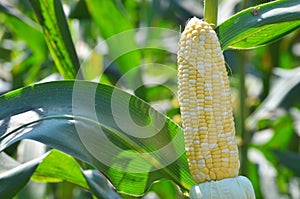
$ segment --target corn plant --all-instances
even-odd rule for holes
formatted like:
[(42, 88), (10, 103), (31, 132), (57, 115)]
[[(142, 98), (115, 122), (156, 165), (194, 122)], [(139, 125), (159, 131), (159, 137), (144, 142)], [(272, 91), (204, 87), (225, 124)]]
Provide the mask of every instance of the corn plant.
[[(241, 165), (240, 174), (248, 177), (252, 184), (257, 198), (267, 198), (269, 192), (265, 190), (265, 170), (261, 169), (262, 160), (277, 172), (274, 181), (277, 193), (296, 198), (297, 194), (288, 187), (288, 183), (299, 184), (299, 165), (297, 126), (299, 114), (298, 105), (299, 82), (297, 65), (299, 61), (287, 51), (280, 50), (295, 43), (299, 35), (300, 17), (300, 3), (296, 0), (279, 0), (253, 5), (246, 1), (239, 2), (239, 11), (217, 24), (218, 1), (206, 1), (203, 14), (200, 8), (194, 14), (178, 1), (168, 1), (168, 10), (158, 1), (131, 1), (81, 0), (77, 1), (41, 0), (31, 0), (27, 2), (0, 2), (0, 45), (1, 70), (9, 68), (9, 74), (12, 78), (11, 86), (4, 90), (0, 98), (0, 198), (146, 198), (153, 194), (160, 198), (188, 198), (190, 189), (196, 184), (203, 181), (203, 176), (198, 176), (189, 167), (194, 161), (191, 157), (195, 156), (184, 141), (184, 130), (189, 122), (184, 116), (192, 113), (196, 106), (186, 110), (182, 93), (193, 96), (187, 85), (179, 88), (179, 106), (177, 102), (177, 70), (179, 66), (179, 85), (184, 71), (179, 49), (177, 67), (176, 60), (180, 28), (195, 15), (207, 21), (216, 32), (221, 54), (225, 53), (225, 61), (228, 65), (232, 91), (238, 87), (239, 95), (233, 102), (237, 133), (237, 140), (234, 140), (234, 127), (229, 137), (238, 144), (240, 153), (233, 162), (233, 170), (217, 170), (227, 166), (224, 161), (219, 165), (211, 159), (216, 166), (206, 180), (217, 180), (238, 175), (238, 160)], [(249, 71), (247, 63), (257, 64), (256, 71), (263, 73), (262, 83), (263, 91), (253, 100), (246, 90)], [(208, 51), (204, 65), (211, 63), (213, 59)], [(270, 138), (262, 143), (261, 137), (267, 130)], [(205, 166), (201, 170), (202, 175), (210, 171)], [(258, 161), (254, 158), (259, 155), (263, 158)], [(181, 125), (180, 112), (185, 126)], [(163, 14), (158, 17), (153, 10)], [(225, 96), (221, 101), (231, 101)], [(206, 142), (198, 139), (198, 145)], [(273, 74), (278, 74), (273, 82)]]

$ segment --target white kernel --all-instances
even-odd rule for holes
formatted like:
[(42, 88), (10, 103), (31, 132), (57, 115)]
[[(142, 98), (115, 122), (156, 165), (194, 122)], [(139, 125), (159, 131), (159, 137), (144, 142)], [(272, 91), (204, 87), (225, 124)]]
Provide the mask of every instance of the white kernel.
[(196, 82), (196, 80), (192, 79), (194, 80), (189, 80), (190, 85), (191, 84), (195, 84)]
[(212, 50), (211, 49), (207, 49), (206, 52), (207, 53), (212, 53)]
[(205, 110), (204, 111), (208, 112), (212, 112), (212, 108), (208, 107), (203, 109)]
[(198, 104), (199, 103), (203, 103), (204, 101), (204, 99), (197, 99)]
[(211, 88), (212, 86), (212, 84), (208, 83), (204, 84), (204, 87), (208, 87)]
[(180, 51), (179, 54), (180, 57), (184, 57), (184, 52)]
[(229, 151), (229, 149), (223, 149), (222, 152), (224, 153), (228, 153)]
[(198, 140), (194, 140), (194, 144), (200, 144), (200, 141)]
[(189, 70), (187, 69), (185, 69), (184, 68), (183, 73), (187, 73), (188, 75)]
[(227, 162), (229, 161), (229, 158), (221, 158), (222, 161)]
[(215, 79), (219, 78), (220, 76), (218, 74), (214, 74), (211, 76)]
[(189, 74), (184, 73), (183, 75), (182, 73), (182, 77), (189, 77)]
[(189, 103), (190, 100), (188, 99), (183, 99), (183, 103)]
[(206, 96), (205, 99), (208, 100), (212, 100), (212, 96)]
[(205, 70), (203, 69), (198, 69), (198, 73), (201, 73), (199, 74), (205, 73)]
[(192, 131), (194, 132), (198, 132), (199, 129), (197, 128), (193, 128)]
[(188, 151), (194, 151), (194, 147), (190, 147), (189, 146)]
[(230, 95), (229, 94), (228, 92), (227, 92), (221, 92), (221, 96), (225, 97)]
[(208, 91), (212, 91), (212, 88), (206, 88), (203, 90)]
[(201, 143), (201, 147), (208, 147), (210, 145), (207, 143)]
[(237, 153), (237, 151), (235, 150), (231, 150), (228, 152), (232, 155), (236, 155)]
[(205, 63), (205, 67), (212, 67), (212, 64), (210, 63)]
[(212, 149), (218, 147), (218, 144), (214, 143), (215, 144), (209, 144), (209, 148)]
[(200, 130), (205, 130), (209, 129), (205, 126), (203, 126), (198, 129)]
[(226, 111), (221, 114), (224, 116), (226, 116), (230, 114)]
[(191, 160), (191, 163), (196, 164), (198, 162), (195, 160)]
[(192, 116), (196, 116), (196, 112), (190, 112), (191, 117)]
[(204, 109), (202, 106), (197, 106), (196, 109), (198, 111), (200, 111)]
[(187, 132), (188, 131), (191, 131), (193, 129), (190, 127), (186, 127)]
[(222, 85), (225, 84), (224, 80), (221, 80), (220, 82)]
[(200, 35), (199, 39), (200, 37), (200, 40), (205, 40), (207, 38), (203, 35)]
[(201, 169), (206, 167), (205, 164), (198, 164), (198, 168)]
[(199, 43), (200, 45), (204, 45), (205, 43), (202, 39)]
[(228, 132), (224, 133), (226, 137), (231, 136), (233, 134), (231, 132)]
[(203, 63), (201, 62), (197, 62), (197, 68), (200, 69), (204, 69), (205, 68)]
[(186, 44), (187, 46), (191, 45), (192, 41), (188, 39), (186, 42)]

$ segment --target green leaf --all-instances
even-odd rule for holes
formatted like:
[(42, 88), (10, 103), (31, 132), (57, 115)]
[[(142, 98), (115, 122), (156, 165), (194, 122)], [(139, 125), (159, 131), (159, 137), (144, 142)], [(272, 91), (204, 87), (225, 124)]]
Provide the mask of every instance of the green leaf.
[(158, 194), (158, 198), (182, 198), (182, 196), (181, 196), (178, 188), (175, 183), (169, 180), (161, 180), (157, 182), (156, 182), (150, 187), (149, 191), (154, 192), (155, 192), (157, 196)]
[(61, 152), (56, 150), (52, 150), (51, 152), (45, 154), (40, 157), (27, 162), (23, 164), (17, 162), (4, 153), (0, 154), (1, 159), (0, 164), (0, 186), (1, 184), (0, 193), (0, 197), (2, 198), (12, 197), (22, 189), (31, 177), (32, 180), (39, 182), (56, 182), (67, 181), (75, 184), (93, 192), (98, 198), (112, 198), (111, 196), (118, 198), (118, 196), (107, 183), (107, 181), (105, 177), (94, 172), (86, 171), (82, 171), (78, 164), (72, 157)]
[(293, 171), (296, 176), (300, 177), (300, 168), (299, 166), (300, 162), (300, 158), (299, 154), (291, 152), (279, 150), (273, 150), (273, 152), (277, 158), (280, 163)]
[(0, 151), (21, 139), (32, 139), (48, 145), (89, 163), (105, 174), (119, 191), (127, 194), (140, 195), (156, 180), (164, 178), (169, 178), (184, 189), (189, 190), (194, 183), (189, 172), (185, 153), (182, 129), (169, 119), (138, 98), (111, 86), (82, 81), (61, 81), (38, 84), (17, 90), (0, 97), (0, 121), (1, 126)]
[[(0, 172), (0, 198), (11, 198), (19, 192), (26, 184), (27, 183), (34, 172), (38, 164), (43, 158), (47, 156), (47, 154), (46, 154), (42, 156), (25, 163), (18, 166), (5, 171)], [(3, 168), (2, 164), (5, 164), (5, 162), (1, 162), (0, 168)], [(8, 159), (7, 155), (4, 159)], [(10, 162), (14, 162), (11, 159)]]
[(52, 150), (50, 154), (39, 164), (33, 176), (32, 175), (32, 180), (39, 182), (59, 182), (63, 180), (73, 183), (84, 188), (89, 189), (89, 187), (87, 184), (79, 166), (75, 160), (72, 157), (61, 152), (56, 150)]
[(67, 79), (73, 79), (75, 78), (80, 67), (79, 61), (72, 40), (64, 12), (61, 3), (61, 1), (57, 0), (44, 1), (42, 0), (30, 0), (31, 3), (36, 13), (38, 20), (41, 25), (43, 29), (45, 38), (49, 49), (57, 67), (60, 73)]
[(105, 180), (104, 176), (103, 176), (96, 170), (86, 170), (88, 171), (84, 171), (83, 173), (86, 178), (87, 183), (88, 183), (90, 188), (92, 192), (97, 198), (101, 198), (106, 199), (108, 198), (113, 199), (121, 199), (119, 195), (114, 192), (108, 184), (107, 180)]
[[(33, 51), (34, 55), (35, 58), (41, 61), (42, 61), (47, 58), (48, 52), (48, 51), (45, 40), (41, 31), (36, 23), (24, 15), (20, 14), (15, 8), (11, 8), (5, 7), (6, 6), (0, 4), (0, 9), (2, 18), (4, 21), (3, 23), (16, 35), (21, 39), (26, 42), (29, 48)], [(3, 56), (3, 52), (1, 52), (1, 56)]]
[(247, 176), (250, 180), (253, 186), (255, 193), (256, 198), (263, 198), (261, 190), (261, 187), (259, 174), (258, 170), (259, 171), (258, 165), (253, 163), (249, 161), (247, 163)]
[(222, 48), (224, 51), (228, 48), (247, 49), (257, 47), (271, 42), (289, 33), (294, 30), (300, 26), (300, 5), (298, 0), (279, 0), (249, 8), (242, 11), (236, 14), (221, 24), (217, 29), (218, 34), (221, 42)]
[(272, 126), (271, 128), (274, 130), (274, 134), (273, 136), (264, 146), (271, 148), (281, 149), (282, 150), (286, 150), (290, 144), (292, 139), (294, 138), (294, 127), (293, 118), (289, 115), (284, 115), (276, 120)]
[[(135, 40), (135, 34), (136, 32), (133, 25), (124, 11), (124, 9), (120, 8), (122, 4), (116, 5), (116, 2), (112, 1), (101, 0), (95, 1), (91, 0), (87, 0), (86, 3), (89, 11), (93, 19), (97, 25), (101, 35), (107, 44), (109, 48), (109, 55), (112, 61), (117, 63), (120, 70), (123, 74), (138, 66), (140, 66), (141, 62), (141, 54)], [(128, 87), (131, 88), (136, 85), (137, 81), (138, 70), (132, 72), (127, 74), (126, 82)]]
[(85, 0), (80, 0), (76, 2), (72, 2), (71, 6), (70, 15), (69, 13), (69, 18), (86, 19), (90, 19), (91, 17), (86, 4)]

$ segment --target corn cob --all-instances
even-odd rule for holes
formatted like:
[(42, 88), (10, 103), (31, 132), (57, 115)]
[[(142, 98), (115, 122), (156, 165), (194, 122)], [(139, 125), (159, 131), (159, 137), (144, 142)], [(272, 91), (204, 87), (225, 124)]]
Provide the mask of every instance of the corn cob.
[[(195, 181), (199, 183), (214, 181), (218, 183), (224, 179), (235, 178), (231, 183), (239, 186), (239, 181), (244, 184), (244, 178), (238, 177), (239, 165), (238, 149), (235, 140), (235, 132), (231, 102), (229, 82), (222, 52), (218, 38), (215, 32), (209, 24), (195, 17), (189, 20), (180, 38), (178, 50), (178, 95), (184, 133), (186, 150), (190, 171)], [(253, 189), (251, 184), (250, 192), (253, 193)], [(208, 186), (214, 186), (212, 183)]]
[(238, 150), (235, 141), (235, 131), (233, 119), (229, 84), (223, 56), (220, 46), (218, 38), (215, 32), (207, 23), (196, 18), (192, 18), (188, 23), (186, 28), (182, 34), (179, 44), (178, 57), (178, 71), (179, 99), (185, 136), (185, 141), (186, 149), (189, 161), (190, 171), (196, 182), (200, 183), (205, 181), (220, 180), (226, 178), (238, 176), (239, 165)]

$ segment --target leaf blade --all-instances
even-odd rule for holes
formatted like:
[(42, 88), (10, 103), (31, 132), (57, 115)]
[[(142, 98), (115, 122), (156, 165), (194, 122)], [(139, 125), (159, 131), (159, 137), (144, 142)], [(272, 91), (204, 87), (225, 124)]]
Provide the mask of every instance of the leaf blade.
[(80, 67), (79, 61), (73, 44), (68, 26), (64, 12), (62, 8), (61, 1), (51, 0), (52, 1), (33, 0), (29, 0), (34, 9), (36, 13), (38, 20), (42, 27), (44, 32), (44, 36), (48, 47), (58, 69), (65, 79), (75, 79), (79, 71)]
[[(0, 139), (1, 150), (20, 139), (32, 139), (46, 144), (91, 164), (105, 174), (117, 188), (121, 192), (136, 195), (141, 195), (155, 181), (162, 178), (170, 178), (187, 191), (194, 183), (189, 173), (185, 154), (182, 129), (170, 120), (153, 109), (146, 103), (137, 98), (111, 86), (82, 81), (62, 81), (39, 84), (14, 91), (0, 97), (0, 105), (7, 108), (0, 110), (0, 117), (3, 121), (0, 130), (4, 129)], [(133, 120), (138, 124), (144, 125), (151, 122), (148, 130), (139, 134), (145, 136), (147, 132), (155, 134), (149, 138), (135, 137), (124, 132), (139, 132), (140, 127), (133, 124), (130, 127), (128, 121), (124, 127), (115, 121), (119, 118), (126, 118), (126, 101), (132, 110), (129, 114), (134, 115)], [(95, 109), (97, 118), (91, 114), (91, 108), (87, 104), (94, 99), (96, 103)], [(18, 116), (34, 111), (35, 116), (27, 116), (24, 125)], [(112, 148), (116, 144), (121, 150), (114, 154)], [(115, 109), (119, 111), (119, 115), (113, 114), (112, 103), (114, 103)], [(14, 118), (19, 122), (17, 126), (12, 126)], [(159, 127), (159, 121), (164, 121), (163, 125)], [(84, 131), (84, 136), (77, 132)], [(147, 166), (144, 170), (140, 165)], [(79, 104), (74, 104), (74, 98)], [(6, 126), (12, 127), (7, 131)], [(107, 162), (103, 162), (103, 156)], [(74, 95), (75, 89), (78, 93)], [(109, 138), (107, 142), (102, 141)], [(73, 110), (74, 105), (77, 111)], [(91, 92), (95, 94), (93, 98)], [(82, 100), (86, 101), (82, 105)]]
[(294, 30), (300, 26), (300, 4), (295, 0), (288, 1), (286, 0), (281, 0), (259, 5), (255, 7), (251, 7), (240, 12), (230, 18), (218, 26), (217, 30), (221, 43), (223, 51), (228, 48), (245, 49), (254, 48), (259, 46), (264, 45), (277, 39), (289, 33)]

